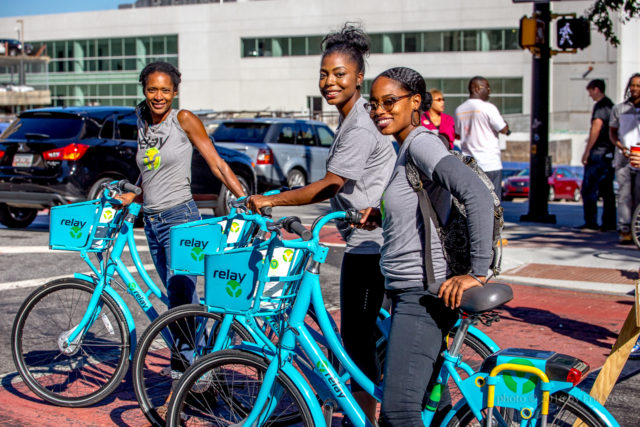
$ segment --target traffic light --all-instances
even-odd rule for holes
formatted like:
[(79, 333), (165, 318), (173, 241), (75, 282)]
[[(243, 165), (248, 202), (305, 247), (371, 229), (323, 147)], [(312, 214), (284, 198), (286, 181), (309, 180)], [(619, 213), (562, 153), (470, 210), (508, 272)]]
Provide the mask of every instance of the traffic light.
[(563, 50), (572, 49), (584, 49), (590, 45), (590, 25), (588, 20), (584, 18), (562, 18), (557, 21), (557, 32), (556, 30), (557, 44), (558, 48)]
[(519, 46), (524, 49), (539, 47), (544, 44), (545, 24), (543, 20), (541, 19), (524, 16), (520, 19), (519, 38)]

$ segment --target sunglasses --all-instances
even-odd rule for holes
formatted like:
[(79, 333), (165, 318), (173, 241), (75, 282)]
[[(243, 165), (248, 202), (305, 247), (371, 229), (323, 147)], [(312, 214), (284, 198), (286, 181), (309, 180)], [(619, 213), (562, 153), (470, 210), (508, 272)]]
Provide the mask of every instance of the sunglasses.
[(441, 98), (434, 98), (434, 102), (435, 101), (441, 102), (440, 101), (444, 102), (445, 100), (445, 98), (443, 97), (439, 97)]
[(376, 112), (381, 105), (383, 110), (387, 112), (391, 111), (396, 103), (401, 100), (409, 97), (414, 94), (408, 94), (401, 96), (392, 96), (384, 99), (379, 102), (374, 101), (366, 104), (364, 106), (365, 109), (370, 115)]

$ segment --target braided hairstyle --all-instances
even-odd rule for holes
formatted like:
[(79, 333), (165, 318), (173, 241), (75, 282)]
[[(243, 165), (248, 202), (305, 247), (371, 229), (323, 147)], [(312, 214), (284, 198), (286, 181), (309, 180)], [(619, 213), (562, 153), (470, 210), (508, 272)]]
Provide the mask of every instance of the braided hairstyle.
[(625, 100), (630, 100), (631, 97), (630, 88), (631, 83), (634, 78), (640, 78), (640, 73), (634, 73), (629, 79), (625, 89), (624, 96)]
[(157, 62), (153, 62), (145, 66), (141, 72), (139, 77), (139, 81), (142, 85), (143, 89), (146, 87), (148, 80), (149, 75), (155, 72), (161, 72), (166, 74), (170, 77), (175, 90), (177, 91), (179, 85), (181, 81), (181, 74), (176, 67), (171, 64), (166, 62), (159, 61)]
[(430, 109), (432, 102), (432, 96), (426, 89), (426, 84), (424, 78), (416, 71), (410, 68), (404, 67), (394, 67), (383, 72), (374, 79), (374, 83), (379, 77), (386, 77), (399, 83), (401, 87), (413, 95), (417, 94), (421, 96), (421, 104), (419, 110), (421, 114)]
[(365, 73), (365, 57), (368, 56), (370, 48), (370, 39), (360, 27), (348, 22), (347, 21), (339, 31), (326, 35), (321, 42), (321, 47), (323, 51), (322, 60), (328, 55), (337, 52), (346, 54), (357, 64), (357, 73)]

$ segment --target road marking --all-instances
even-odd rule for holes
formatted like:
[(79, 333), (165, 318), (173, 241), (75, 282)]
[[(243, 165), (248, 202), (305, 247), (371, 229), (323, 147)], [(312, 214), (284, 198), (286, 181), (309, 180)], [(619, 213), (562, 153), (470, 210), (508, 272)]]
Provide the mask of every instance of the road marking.
[[(73, 273), (67, 275), (44, 278), (29, 279), (27, 280), (11, 282), (0, 283), (0, 291), (5, 291), (5, 290), (26, 288), (39, 286), (54, 280), (65, 278), (73, 278)], [(150, 263), (151, 264), (143, 264), (143, 268), (149, 272), (153, 272), (155, 268), (154, 264)], [(129, 272), (134, 273), (138, 272), (134, 266), (129, 266), (127, 268)], [(93, 275), (93, 272), (85, 272), (80, 274)]]

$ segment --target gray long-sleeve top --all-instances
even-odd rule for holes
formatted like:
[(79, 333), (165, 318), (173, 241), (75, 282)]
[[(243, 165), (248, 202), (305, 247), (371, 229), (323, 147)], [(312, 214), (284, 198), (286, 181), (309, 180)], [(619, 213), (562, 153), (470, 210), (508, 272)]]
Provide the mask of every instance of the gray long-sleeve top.
[[(384, 192), (381, 204), (384, 242), (382, 249), (381, 267), (386, 280), (386, 289), (400, 289), (424, 286), (426, 276), (424, 265), (424, 224), (419, 206), (418, 195), (411, 187), (406, 177), (405, 167), (408, 147), (416, 165), (428, 180), (425, 185), (434, 209), (442, 222), (447, 223), (451, 207), (451, 193), (463, 203), (467, 209), (472, 267), (472, 272), (477, 275), (486, 275), (490, 267), (493, 226), (493, 203), (489, 191), (476, 174), (448, 151), (438, 137), (419, 127), (412, 131), (401, 146), (392, 176)], [(430, 258), (434, 268), (436, 284), (428, 288), (431, 293), (436, 294), (440, 286), (446, 279), (449, 273), (435, 225), (429, 220), (431, 228), (431, 251)]]

